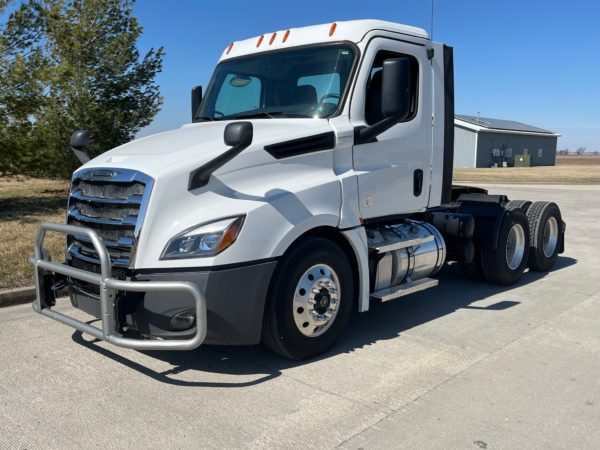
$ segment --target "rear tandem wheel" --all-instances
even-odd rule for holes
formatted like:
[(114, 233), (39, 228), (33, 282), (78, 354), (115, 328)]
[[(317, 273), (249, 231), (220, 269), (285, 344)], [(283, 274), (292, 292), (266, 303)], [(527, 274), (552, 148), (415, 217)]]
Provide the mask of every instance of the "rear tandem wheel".
[(527, 264), (530, 248), (530, 237), (528, 220), (524, 212), (520, 209), (507, 210), (502, 220), (498, 237), (497, 249), (481, 249), (481, 268), (485, 279), (489, 282), (502, 285), (510, 285), (516, 283), (521, 277)]
[(527, 216), (530, 228), (530, 236), (531, 250), (529, 256), (528, 265), (531, 270), (538, 271), (546, 271), (552, 268), (555, 263), (559, 253), (562, 251), (564, 244), (564, 225), (559, 207), (554, 202), (536, 202), (531, 205), (527, 212)]

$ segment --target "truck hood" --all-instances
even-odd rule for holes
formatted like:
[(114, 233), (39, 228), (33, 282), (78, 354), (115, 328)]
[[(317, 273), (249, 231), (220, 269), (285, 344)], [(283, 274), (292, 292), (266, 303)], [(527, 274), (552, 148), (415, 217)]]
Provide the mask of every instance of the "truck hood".
[[(149, 136), (135, 140), (104, 153), (85, 164), (81, 169), (104, 167), (124, 168), (141, 171), (155, 178), (170, 172), (179, 172), (183, 169), (188, 172), (208, 162), (230, 148), (223, 143), (224, 128), (232, 121), (215, 121), (183, 125), (178, 129)], [(226, 172), (271, 162), (275, 159), (264, 150), (264, 146), (275, 143), (331, 131), (331, 127), (327, 119), (259, 119), (250, 121), (254, 125), (253, 143), (239, 156), (222, 168)]]

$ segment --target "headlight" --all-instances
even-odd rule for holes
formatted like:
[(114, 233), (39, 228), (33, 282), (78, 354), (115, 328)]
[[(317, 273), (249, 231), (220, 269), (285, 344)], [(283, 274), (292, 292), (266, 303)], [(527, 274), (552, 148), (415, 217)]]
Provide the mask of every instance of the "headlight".
[(199, 225), (176, 236), (168, 243), (163, 252), (161, 258), (162, 260), (169, 259), (191, 258), (215, 256), (229, 247), (235, 242), (244, 222), (244, 216), (223, 219), (210, 223)]

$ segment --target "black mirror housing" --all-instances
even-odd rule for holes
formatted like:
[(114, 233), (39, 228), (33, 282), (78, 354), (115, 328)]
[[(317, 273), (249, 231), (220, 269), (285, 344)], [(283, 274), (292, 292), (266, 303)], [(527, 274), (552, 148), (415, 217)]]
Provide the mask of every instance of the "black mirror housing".
[(202, 86), (196, 86), (192, 88), (191, 95), (191, 114), (192, 122), (197, 122), (196, 118), (198, 111), (202, 98)]
[(224, 134), (224, 144), (232, 147), (204, 165), (191, 172), (188, 184), (188, 190), (193, 190), (204, 186), (208, 183), (212, 173), (237, 156), (252, 143), (253, 135), (253, 126), (251, 122), (238, 122), (230, 123), (225, 127)]
[(227, 146), (236, 147), (247, 147), (251, 144), (253, 137), (253, 127), (251, 122), (243, 121), (245, 122), (236, 122), (228, 124), (225, 128), (224, 133), (224, 142)]
[(411, 60), (408, 58), (396, 58), (383, 61), (383, 67), (382, 94), (382, 113), (387, 117), (396, 117), (398, 121), (404, 120), (411, 115), (413, 91)]
[(70, 140), (70, 145), (73, 149), (81, 151), (85, 151), (85, 149), (89, 146), (90, 138), (88, 130), (77, 130), (72, 133)]

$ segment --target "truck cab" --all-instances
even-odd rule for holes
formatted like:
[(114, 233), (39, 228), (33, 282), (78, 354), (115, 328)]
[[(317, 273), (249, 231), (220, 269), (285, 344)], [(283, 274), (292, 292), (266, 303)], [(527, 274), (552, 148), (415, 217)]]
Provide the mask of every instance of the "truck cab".
[[(96, 157), (73, 173), (66, 224), (43, 224), (33, 257), (38, 293), (34, 310), (117, 345), (140, 349), (191, 349), (203, 343), (234, 344), (263, 344), (287, 358), (300, 359), (327, 351), (345, 329), (352, 311), (367, 312), (372, 301), (387, 301), (438, 285), (435, 275), (450, 260), (493, 283), (508, 284), (516, 282), (526, 268), (548, 271), (563, 248), (564, 224), (555, 203), (515, 201), (474, 188), (452, 186), (454, 100), (452, 48), (432, 41), (423, 29), (376, 20), (359, 20), (277, 31), (227, 45), (203, 96), (201, 87), (192, 89), (191, 122), (181, 128), (135, 140)], [(57, 285), (68, 285), (72, 305), (102, 319), (102, 329), (91, 327), (52, 310)], [(66, 261), (62, 265), (47, 260), (42, 241), (47, 230), (67, 234)]]

